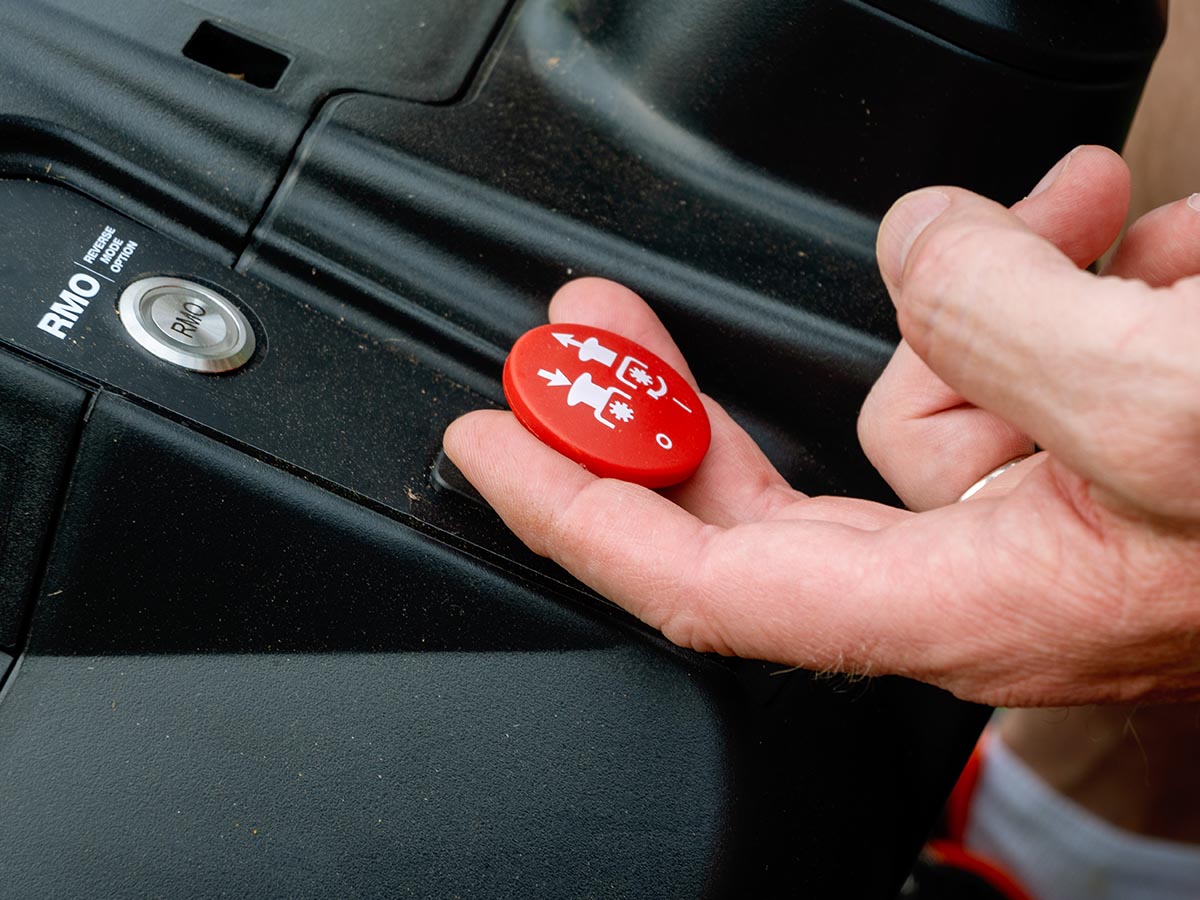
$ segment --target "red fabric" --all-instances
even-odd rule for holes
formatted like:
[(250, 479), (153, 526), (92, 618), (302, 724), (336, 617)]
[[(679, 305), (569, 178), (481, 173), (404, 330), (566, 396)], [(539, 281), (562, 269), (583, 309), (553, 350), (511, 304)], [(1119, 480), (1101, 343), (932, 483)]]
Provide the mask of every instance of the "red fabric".
[(971, 807), (984, 763), (985, 744), (988, 739), (986, 733), (975, 746), (948, 799), (945, 810), (946, 838), (928, 842), (925, 851), (934, 861), (970, 872), (978, 876), (1001, 893), (1008, 900), (1034, 900), (1019, 884), (993, 862), (966, 849), (965, 844), (965, 833)]
[(983, 759), (983, 747), (985, 738), (981, 737), (973, 750), (946, 803), (945, 814), (947, 831), (946, 839), (960, 845), (964, 844), (966, 825), (970, 808), (980, 776)]

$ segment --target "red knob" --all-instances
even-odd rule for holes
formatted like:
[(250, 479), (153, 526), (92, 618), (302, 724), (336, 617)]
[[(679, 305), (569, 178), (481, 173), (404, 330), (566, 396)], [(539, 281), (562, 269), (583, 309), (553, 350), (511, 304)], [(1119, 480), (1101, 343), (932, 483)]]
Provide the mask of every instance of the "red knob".
[(554, 324), (536, 328), (519, 338), (506, 360), (503, 376), (504, 395), (519, 421), (541, 441), (599, 476), (617, 478), (649, 487), (665, 487), (685, 480), (695, 472), (708, 449), (711, 436), (709, 420), (697, 394), (679, 374), (647, 349), (617, 334), (587, 325)]

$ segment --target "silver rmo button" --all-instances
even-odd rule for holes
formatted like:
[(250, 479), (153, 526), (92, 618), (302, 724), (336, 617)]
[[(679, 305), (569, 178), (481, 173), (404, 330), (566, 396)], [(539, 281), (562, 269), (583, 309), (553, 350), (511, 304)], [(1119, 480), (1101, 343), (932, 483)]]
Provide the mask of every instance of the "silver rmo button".
[(193, 371), (209, 373), (227, 372), (239, 368), (252, 357), (256, 346), (254, 332), (244, 314), (226, 298), (201, 285), (178, 278), (157, 277), (140, 280), (128, 286), (121, 295), (118, 308), (123, 325), (136, 342), (159, 358)]

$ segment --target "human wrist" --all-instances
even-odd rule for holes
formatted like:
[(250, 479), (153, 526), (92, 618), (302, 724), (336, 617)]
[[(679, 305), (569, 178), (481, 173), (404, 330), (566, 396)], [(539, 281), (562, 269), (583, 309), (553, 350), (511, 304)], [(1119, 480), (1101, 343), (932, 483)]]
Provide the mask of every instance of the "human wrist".
[(1200, 704), (1180, 704), (1149, 707), (1108, 706), (1006, 711), (999, 721), (999, 737), (1038, 777), (1059, 794), (1115, 826), (1139, 834), (1179, 842), (1200, 843), (1200, 776), (1193, 761), (1200, 755)]

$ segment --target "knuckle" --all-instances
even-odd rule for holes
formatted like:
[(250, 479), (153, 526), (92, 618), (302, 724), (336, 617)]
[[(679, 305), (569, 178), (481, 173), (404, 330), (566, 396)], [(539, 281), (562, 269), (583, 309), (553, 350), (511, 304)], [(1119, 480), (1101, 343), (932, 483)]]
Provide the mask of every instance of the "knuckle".
[(609, 546), (615, 538), (592, 513), (595, 509), (622, 503), (620, 494), (627, 493), (634, 486), (619, 482), (598, 479), (589, 482), (560, 506), (547, 506), (538, 510), (533, 526), (528, 529), (531, 539), (528, 544), (538, 554), (552, 558), (561, 563), (577, 546), (592, 547), (591, 556), (599, 559), (606, 558)]
[(705, 525), (699, 531), (690, 557), (669, 568), (688, 574), (682, 579), (673, 579), (670, 584), (648, 586), (654, 601), (646, 607), (645, 622), (660, 630), (667, 639), (678, 646), (701, 652), (715, 652), (724, 655), (733, 654), (732, 643), (724, 633), (721, 610), (724, 588), (719, 579), (710, 575), (711, 548), (725, 532), (717, 526)]
[(665, 560), (659, 571), (673, 573), (672, 577), (660, 577), (652, 574), (636, 591), (641, 594), (638, 616), (677, 646), (704, 652), (727, 653), (726, 643), (719, 636), (719, 616), (713, 592), (719, 589), (708, 578), (704, 564), (710, 544), (723, 532), (721, 528), (704, 523), (686, 548), (679, 548), (680, 558)]
[(910, 257), (904, 278), (903, 291), (905, 299), (928, 311), (934, 310), (953, 294), (967, 272), (991, 255), (994, 229), (972, 223), (961, 223), (939, 229), (918, 243)]
[(900, 321), (905, 336), (927, 347), (932, 334), (969, 343), (973, 332), (986, 322), (981, 321), (990, 313), (988, 299), (998, 304), (1012, 288), (1013, 261), (1026, 260), (1045, 251), (1046, 247), (1042, 239), (1031, 233), (997, 225), (987, 221), (968, 221), (950, 224), (931, 234), (914, 248), (901, 290)]

